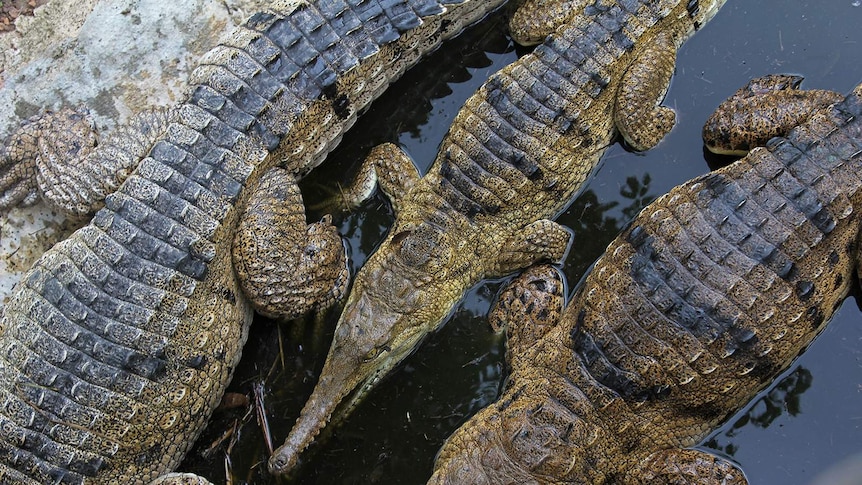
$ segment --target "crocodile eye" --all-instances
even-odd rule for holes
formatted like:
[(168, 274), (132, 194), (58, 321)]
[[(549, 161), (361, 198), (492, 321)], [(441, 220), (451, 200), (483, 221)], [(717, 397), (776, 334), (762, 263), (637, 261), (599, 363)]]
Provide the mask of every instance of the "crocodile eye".
[(368, 362), (372, 361), (376, 359), (383, 354), (390, 351), (392, 349), (387, 345), (383, 345), (385, 346), (376, 347), (372, 349), (367, 353), (363, 359), (363, 362)]

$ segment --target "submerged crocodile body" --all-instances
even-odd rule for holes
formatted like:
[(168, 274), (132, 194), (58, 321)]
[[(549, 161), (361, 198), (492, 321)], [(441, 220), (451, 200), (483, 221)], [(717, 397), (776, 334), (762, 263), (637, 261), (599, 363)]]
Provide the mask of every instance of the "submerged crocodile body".
[[(539, 320), (548, 331), (534, 342), (516, 342), (508, 385), (497, 402), (475, 415), (449, 438), (439, 453), (431, 483), (699, 483), (706, 484), (747, 483), (743, 473), (728, 461), (692, 447), (779, 375), (822, 330), (849, 291), (859, 270), (860, 224), (858, 213), (862, 208), (862, 84), (838, 104), (820, 110), (783, 138), (776, 138), (734, 164), (678, 186), (649, 205), (607, 248), (558, 320), (559, 305), (547, 307), (540, 318), (536, 314), (545, 290), (555, 288), (544, 269), (532, 270), (518, 288), (501, 299), (512, 333)], [(777, 103), (771, 113), (748, 118), (756, 124), (786, 117)], [(785, 100), (788, 93), (777, 93), (773, 101)]]
[(380, 185), (392, 198), (397, 218), (387, 237), (358, 274), (337, 328), (318, 383), (287, 439), (268, 461), (272, 471), (286, 473), (297, 464), (302, 453), (331, 418), (340, 419), (387, 373), (417, 346), (423, 337), (439, 326), (465, 292), (483, 277), (508, 273), (542, 259), (558, 260), (565, 254), (570, 233), (549, 220), (568, 203), (618, 134), (637, 150), (653, 147), (674, 124), (673, 111), (657, 105), (663, 97), (672, 74), (677, 47), (714, 15), (724, 1), (625, 0), (581, 2), (559, 30), (533, 52), (491, 77), (458, 114), (429, 173), (421, 180), (407, 158), (385, 146), (373, 152), (370, 163), (382, 166)]
[(236, 281), (230, 255), (238, 214), (265, 170), (280, 162), (293, 176), (300, 176), (320, 162), (361, 110), (419, 57), (501, 4), (502, 0), (324, 0), (275, 2), (269, 11), (258, 13), (206, 56), (194, 72), (191, 93), (143, 160), (87, 225), (51, 249), (36, 263), (13, 294), (0, 323), (0, 483), (145, 483), (173, 468), (190, 447), (216, 405), (238, 361), (251, 318), (251, 310)]

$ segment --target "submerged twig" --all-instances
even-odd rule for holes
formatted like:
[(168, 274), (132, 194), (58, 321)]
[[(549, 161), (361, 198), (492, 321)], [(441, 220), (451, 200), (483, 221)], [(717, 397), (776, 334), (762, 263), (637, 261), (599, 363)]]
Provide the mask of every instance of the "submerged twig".
[(254, 405), (256, 413), (258, 425), (260, 426), (269, 455), (272, 455), (274, 449), (273, 447), (271, 434), (266, 414), (263, 394), (264, 392), (264, 386), (262, 382), (256, 382), (252, 385), (254, 398)]

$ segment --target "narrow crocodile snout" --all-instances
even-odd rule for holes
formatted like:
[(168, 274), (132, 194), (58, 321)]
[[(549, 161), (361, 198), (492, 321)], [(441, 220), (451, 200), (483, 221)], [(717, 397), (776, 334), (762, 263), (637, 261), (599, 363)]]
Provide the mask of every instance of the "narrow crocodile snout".
[[(302, 410), (296, 424), (281, 447), (272, 456), (269, 463), (272, 473), (285, 473), (298, 465), (301, 455), (327, 423), (332, 425), (346, 416), (378, 381), (415, 349), (420, 341), (428, 332), (429, 321), (442, 320), (449, 309), (443, 296), (450, 286), (444, 281), (420, 277), (417, 271), (408, 269), (409, 263), (398, 257), (390, 257), (388, 261), (378, 265), (376, 271), (360, 274), (354, 284), (354, 290), (346, 303), (340, 319), (318, 383)], [(410, 274), (411, 278), (398, 277), (405, 273)], [(413, 253), (413, 258), (420, 258)]]
[[(397, 218), (387, 237), (357, 275), (319, 383), (282, 448), (270, 460), (271, 471), (286, 472), (309, 442), (336, 412), (348, 412), (369, 389), (417, 346), (423, 336), (439, 327), (468, 289), (486, 277), (504, 275), (538, 261), (560, 261), (567, 251), (571, 233), (551, 220), (578, 192), (606, 150), (620, 134), (630, 146), (641, 151), (653, 147), (674, 125), (674, 111), (660, 105), (672, 75), (677, 47), (715, 14), (724, 1), (640, 0), (607, 4), (600, 2), (572, 10), (557, 31), (531, 53), (492, 76), (458, 113), (428, 174), (421, 178), (405, 155), (372, 153), (373, 163), (385, 167), (379, 171), (381, 189), (392, 197)], [(348, 349), (344, 347), (366, 351), (360, 364)], [(567, 0), (551, 1), (542, 6), (571, 5)], [(343, 404), (323, 399), (346, 399)], [(322, 389), (339, 384), (343, 389)]]

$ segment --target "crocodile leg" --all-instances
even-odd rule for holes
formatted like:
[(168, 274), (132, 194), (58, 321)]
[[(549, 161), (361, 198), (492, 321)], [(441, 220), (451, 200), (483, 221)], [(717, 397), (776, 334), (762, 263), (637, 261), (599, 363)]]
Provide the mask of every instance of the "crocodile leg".
[(817, 110), (841, 100), (845, 96), (836, 92), (825, 90), (798, 90), (802, 78), (798, 76), (780, 75), (770, 75), (754, 79), (740, 89), (720, 105), (707, 121), (703, 129), (704, 143), (711, 152), (724, 155), (744, 155), (753, 147), (764, 146), (769, 139), (786, 134), (794, 127), (805, 122)]
[(497, 331), (506, 330), (507, 362), (513, 367), (517, 365), (511, 358), (522, 354), (529, 347), (558, 323), (563, 310), (566, 291), (562, 276), (558, 270), (550, 265), (539, 265), (528, 268), (502, 291), (488, 316), (489, 324)]
[(632, 63), (623, 75), (617, 94), (614, 112), (614, 121), (617, 128), (629, 146), (638, 151), (644, 151), (653, 147), (674, 127), (675, 115), (673, 110), (660, 104), (666, 94), (675, 66), (677, 46), (673, 36), (668, 33), (658, 34), (654, 41), (644, 46), (641, 52), (636, 54)]
[(552, 0), (526, 0), (521, 7), (514, 12), (509, 24), (510, 35), (518, 43), (525, 46), (536, 45), (544, 41), (546, 37), (552, 33), (565, 23), (572, 13), (581, 11), (592, 2), (588, 0), (566, 0), (562, 1)]
[(729, 461), (707, 452), (694, 449), (668, 449), (654, 452), (638, 464), (636, 468), (629, 472), (624, 483), (632, 485), (645, 484), (693, 485), (747, 485), (748, 483), (742, 471)]
[[(294, 319), (314, 309), (324, 310), (341, 298), (346, 291), (349, 276), (345, 251), (340, 238), (328, 215), (321, 221), (306, 225), (302, 196), (293, 175), (281, 168), (273, 168), (266, 173), (252, 193), (235, 234), (232, 252), (234, 267), (244, 292), (257, 312), (267, 317), (283, 320)], [(304, 231), (295, 229), (305, 227)]]
[(37, 174), (43, 166), (55, 163), (65, 157), (79, 160), (92, 152), (96, 142), (92, 120), (84, 110), (65, 109), (55, 112), (47, 112), (40, 116), (32, 118), (23, 124), (8, 139), (5, 147), (0, 147), (0, 211), (19, 205), (31, 205), (39, 199), (39, 186), (37, 182)]
[(6, 146), (0, 147), (0, 207), (9, 208), (19, 205), (24, 206), (31, 205), (38, 200), (38, 193), (35, 178), (36, 167), (37, 145), (28, 127), (24, 124), (10, 139)]
[(92, 120), (85, 109), (64, 108), (56, 112), (47, 112), (23, 125), (11, 136), (6, 149), (7, 155), (0, 163), (0, 210), (6, 210), (16, 205), (35, 202), (38, 195), (54, 207), (69, 215), (80, 218), (90, 215), (103, 206), (105, 197), (115, 191), (159, 139), (165, 135), (169, 125), (177, 120), (177, 111), (170, 109), (159, 109), (142, 112), (131, 118), (128, 123), (98, 142)]
[(533, 222), (517, 232), (511, 235), (504, 245), (491, 274), (501, 275), (520, 270), (540, 261), (550, 261), (557, 262), (561, 261), (567, 252), (572, 239), (572, 235), (570, 230), (548, 219), (543, 219)]
[(399, 212), (400, 203), (414, 184), (420, 179), (420, 175), (411, 158), (402, 150), (398, 146), (391, 143), (384, 143), (373, 148), (362, 163), (359, 172), (354, 181), (342, 189), (337, 197), (339, 201), (327, 205), (347, 209), (355, 207), (370, 197), (377, 186), (386, 194), (396, 213)]
[[(346, 254), (339, 234), (331, 222), (331, 216), (327, 215), (320, 221), (306, 225), (303, 200), (294, 176), (286, 170), (274, 168), (262, 177), (260, 184), (252, 193), (235, 235), (232, 252), (235, 269), (242, 288), (257, 312), (267, 317), (280, 320), (292, 320), (313, 310), (323, 311), (346, 294), (349, 277)], [(331, 205), (349, 207), (357, 205), (369, 197), (377, 184), (389, 196), (394, 208), (398, 211), (398, 203), (409, 188), (419, 177), (417, 170), (408, 156), (394, 144), (383, 144), (373, 149), (364, 162), (357, 179), (337, 196), (339, 202)], [(304, 226), (306, 231), (296, 231)]]

